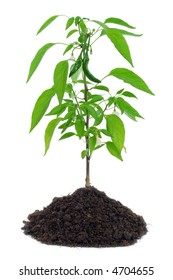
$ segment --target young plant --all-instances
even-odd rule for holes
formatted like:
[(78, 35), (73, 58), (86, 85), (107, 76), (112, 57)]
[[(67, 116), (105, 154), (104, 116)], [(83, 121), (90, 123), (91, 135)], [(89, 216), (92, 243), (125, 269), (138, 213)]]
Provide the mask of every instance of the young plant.
[[(124, 147), (125, 135), (125, 131), (124, 124), (119, 115), (124, 114), (135, 122), (137, 118), (142, 118), (138, 111), (130, 105), (127, 100), (133, 98), (137, 98), (135, 94), (123, 88), (111, 93), (109, 88), (102, 83), (107, 77), (112, 76), (119, 79), (135, 88), (152, 95), (154, 95), (142, 78), (132, 71), (126, 68), (114, 68), (103, 78), (99, 79), (92, 74), (89, 65), (93, 50), (92, 49), (95, 42), (103, 36), (105, 36), (126, 61), (133, 67), (133, 64), (129, 48), (125, 36), (141, 36), (141, 34), (135, 34), (131, 31), (127, 31), (123, 28), (130, 30), (135, 28), (119, 18), (110, 17), (103, 22), (77, 16), (68, 18), (66, 23), (65, 30), (67, 30), (67, 38), (76, 36), (77, 40), (73, 40), (69, 43), (48, 43), (39, 49), (31, 63), (27, 80), (28, 82), (37, 68), (47, 51), (54, 46), (61, 44), (65, 45), (63, 55), (70, 54), (68, 58), (58, 62), (55, 68), (53, 78), (53, 85), (42, 93), (37, 100), (33, 110), (30, 131), (32, 131), (44, 116), (52, 116), (53, 118), (47, 125), (44, 138), (45, 142), (45, 155), (49, 148), (55, 129), (58, 128), (61, 135), (59, 141), (76, 135), (80, 139), (85, 139), (85, 148), (81, 153), (81, 157), (86, 159), (86, 175), (85, 184), (86, 188), (90, 189), (90, 161), (94, 151), (105, 146), (110, 154), (122, 161), (122, 151)], [(61, 16), (56, 15), (49, 18), (40, 28), (37, 33), (38, 34), (46, 28), (56, 19)], [(57, 105), (47, 112), (49, 106), (53, 96), (57, 96)]]

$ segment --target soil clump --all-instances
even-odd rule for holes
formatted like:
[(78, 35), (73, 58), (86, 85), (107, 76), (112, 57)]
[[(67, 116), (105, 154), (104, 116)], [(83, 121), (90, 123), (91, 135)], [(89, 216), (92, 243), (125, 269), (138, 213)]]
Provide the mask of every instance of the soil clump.
[(24, 222), (22, 229), (26, 235), (30, 235), (37, 240), (43, 243), (51, 245), (57, 245), (75, 247), (112, 247), (132, 245), (145, 234), (147, 233), (147, 227), (143, 217), (135, 214), (128, 208), (122, 205), (119, 201), (109, 198), (105, 193), (100, 191), (93, 187), (89, 191), (85, 188), (80, 188), (70, 195), (62, 197), (55, 197), (51, 204), (41, 210), (42, 211), (37, 210), (28, 216), (28, 220)]

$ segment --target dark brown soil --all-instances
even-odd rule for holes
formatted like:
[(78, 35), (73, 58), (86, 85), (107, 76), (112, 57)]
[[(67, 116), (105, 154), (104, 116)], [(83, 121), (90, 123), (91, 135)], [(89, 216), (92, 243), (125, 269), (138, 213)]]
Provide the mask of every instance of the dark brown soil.
[(53, 199), (52, 203), (42, 210), (41, 211), (37, 210), (28, 216), (28, 221), (24, 221), (23, 229), (25, 234), (29, 235), (41, 242), (47, 244), (55, 245), (86, 247), (111, 247), (132, 245), (147, 232), (146, 224), (143, 218), (135, 214), (128, 208), (122, 205), (119, 201), (109, 198), (105, 193), (100, 191), (93, 187), (90, 190), (83, 188), (78, 189), (72, 194), (67, 196), (55, 198)]

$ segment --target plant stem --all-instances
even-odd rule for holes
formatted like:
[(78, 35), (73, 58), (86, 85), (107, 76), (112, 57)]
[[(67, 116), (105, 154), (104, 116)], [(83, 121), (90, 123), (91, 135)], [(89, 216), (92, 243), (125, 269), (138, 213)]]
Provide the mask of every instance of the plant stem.
[[(88, 135), (85, 137), (86, 141), (86, 149), (87, 153), (86, 158), (86, 172), (85, 187), (88, 189), (90, 189), (91, 185), (90, 184), (90, 162), (89, 145), (89, 135)], [(86, 77), (84, 73), (83, 77), (84, 83), (84, 88), (85, 92), (84, 97), (86, 103), (88, 100), (88, 89), (86, 81)], [(89, 126), (89, 114), (87, 109), (86, 114), (86, 120), (85, 127), (86, 125), (86, 130), (88, 130)]]

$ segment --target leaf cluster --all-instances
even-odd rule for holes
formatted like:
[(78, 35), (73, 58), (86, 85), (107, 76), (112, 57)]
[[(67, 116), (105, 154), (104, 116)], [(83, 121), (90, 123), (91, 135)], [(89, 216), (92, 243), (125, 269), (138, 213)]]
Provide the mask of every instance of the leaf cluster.
[[(107, 75), (101, 79), (96, 78), (91, 72), (89, 65), (93, 50), (92, 46), (98, 39), (105, 35), (121, 56), (133, 67), (132, 57), (125, 36), (141, 36), (141, 34), (136, 34), (130, 31), (118, 28), (118, 27), (130, 29), (135, 29), (135, 27), (120, 19), (111, 17), (102, 22), (78, 16), (67, 19), (65, 27), (67, 34), (67, 41), (72, 37), (77, 35), (77, 39), (67, 43), (49, 43), (40, 48), (33, 59), (30, 66), (27, 82), (29, 81), (45, 55), (52, 47), (61, 44), (66, 45), (63, 51), (63, 55), (67, 56), (70, 52), (70, 57), (58, 62), (54, 70), (53, 79), (53, 83), (50, 88), (46, 90), (40, 95), (35, 104), (32, 114), (30, 132), (34, 129), (44, 116), (51, 118), (48, 122), (45, 132), (45, 152), (46, 154), (50, 146), (51, 140), (56, 129), (59, 129), (59, 140), (66, 139), (75, 136), (81, 139), (88, 140), (88, 150), (81, 151), (81, 157), (84, 158), (87, 156), (91, 157), (94, 151), (105, 146), (110, 154), (121, 160), (122, 160), (122, 151), (124, 147), (125, 137), (125, 128), (122, 120), (121, 115), (125, 115), (134, 121), (138, 118), (143, 118), (139, 112), (129, 103), (130, 99), (137, 99), (136, 95), (132, 92), (123, 88), (113, 92), (102, 82), (107, 78), (112, 77), (120, 80), (131, 87), (152, 95), (153, 93), (141, 77), (128, 68), (113, 68)], [(38, 35), (55, 20), (61, 16), (56, 15), (49, 18), (39, 29), (37, 33)], [(57, 105), (50, 109), (51, 100), (57, 96)], [(89, 26), (94, 25), (93, 29)]]

